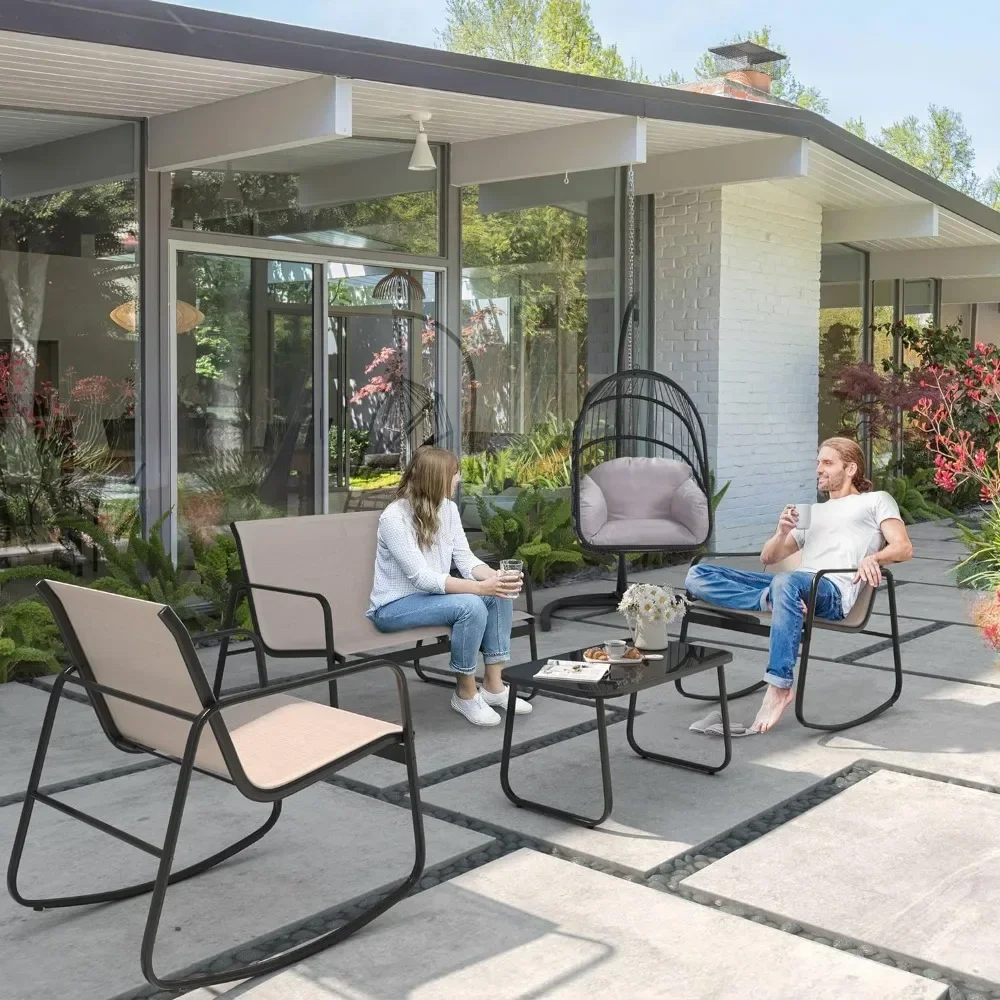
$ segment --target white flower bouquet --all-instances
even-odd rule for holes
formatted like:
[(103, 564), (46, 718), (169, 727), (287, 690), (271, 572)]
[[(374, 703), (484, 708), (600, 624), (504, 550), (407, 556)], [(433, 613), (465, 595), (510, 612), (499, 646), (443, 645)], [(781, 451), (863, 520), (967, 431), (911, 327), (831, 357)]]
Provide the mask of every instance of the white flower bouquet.
[(677, 594), (668, 586), (644, 583), (637, 583), (628, 587), (623, 596), (618, 609), (631, 624), (639, 621), (669, 623), (684, 615), (687, 605), (686, 597)]

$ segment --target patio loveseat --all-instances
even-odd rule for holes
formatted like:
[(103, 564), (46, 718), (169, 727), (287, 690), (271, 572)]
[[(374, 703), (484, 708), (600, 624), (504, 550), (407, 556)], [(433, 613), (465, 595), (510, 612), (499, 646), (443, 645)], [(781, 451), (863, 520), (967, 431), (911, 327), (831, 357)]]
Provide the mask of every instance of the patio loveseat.
[[(379, 510), (242, 522), (232, 524), (245, 581), (231, 592), (224, 630), (234, 627), (237, 603), (247, 597), (253, 626), (268, 656), (276, 658), (323, 658), (329, 671), (330, 705), (338, 705), (336, 674), (348, 660), (381, 657), (412, 664), (418, 676), (426, 682), (451, 686), (453, 680), (428, 674), (419, 666), (422, 658), (450, 651), (450, 629), (444, 626), (420, 627), (392, 633), (380, 633), (366, 615), (374, 576)], [(533, 659), (537, 654), (530, 580), (525, 579), (526, 612), (515, 610), (512, 637), (528, 636)], [(249, 651), (251, 647), (230, 651), (230, 635), (222, 635), (213, 690), (217, 695), (221, 692), (226, 661), (232, 653)], [(262, 657), (258, 664), (261, 685), (269, 683)]]

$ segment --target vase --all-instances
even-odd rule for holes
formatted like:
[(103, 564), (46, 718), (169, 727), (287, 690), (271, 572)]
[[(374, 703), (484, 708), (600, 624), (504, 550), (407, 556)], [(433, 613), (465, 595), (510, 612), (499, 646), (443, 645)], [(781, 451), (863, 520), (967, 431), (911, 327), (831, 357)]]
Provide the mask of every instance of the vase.
[(639, 618), (636, 622), (634, 630), (634, 644), (636, 648), (653, 651), (665, 649), (668, 645), (667, 624), (666, 620), (651, 621)]

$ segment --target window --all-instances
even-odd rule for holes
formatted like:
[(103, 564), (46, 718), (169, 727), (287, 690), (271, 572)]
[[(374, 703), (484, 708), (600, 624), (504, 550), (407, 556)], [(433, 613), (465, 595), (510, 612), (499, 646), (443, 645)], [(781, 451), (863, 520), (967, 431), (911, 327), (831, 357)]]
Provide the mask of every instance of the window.
[[(64, 138), (5, 151), (0, 169), (0, 458), (0, 546), (18, 542), (50, 542), (59, 535), (57, 516), (69, 510), (97, 518), (112, 535), (124, 534), (139, 512), (139, 440), (139, 279), (136, 255), (140, 240), (136, 171), (136, 125), (110, 123), (95, 130), (93, 121), (60, 119), (48, 124), (49, 134), (64, 132)], [(32, 191), (38, 176), (51, 176), (54, 169), (68, 186), (53, 194)], [(94, 161), (106, 169), (115, 179), (99, 176)], [(103, 146), (100, 156), (87, 155), (91, 146)]]
[[(178, 228), (359, 249), (395, 251), (431, 256), (441, 255), (438, 187), (440, 172), (407, 170), (412, 144), (359, 139), (341, 139), (310, 147), (254, 156), (215, 168), (176, 171), (171, 178), (171, 226)], [(443, 153), (435, 151), (439, 163)]]
[(818, 432), (820, 440), (842, 434), (856, 437), (859, 432), (856, 417), (837, 395), (835, 390), (839, 373), (845, 366), (861, 362), (863, 358), (863, 333), (865, 326), (865, 304), (866, 254), (835, 243), (822, 247), (821, 268), (821, 286)]
[(616, 171), (608, 170), (554, 177), (482, 185), (462, 190), (462, 347), (467, 369), (462, 386), (462, 441), (468, 470), (501, 452), (510, 460), (495, 483), (528, 481), (557, 487), (568, 484), (569, 433), (590, 383), (614, 371), (618, 318), (615, 307)]

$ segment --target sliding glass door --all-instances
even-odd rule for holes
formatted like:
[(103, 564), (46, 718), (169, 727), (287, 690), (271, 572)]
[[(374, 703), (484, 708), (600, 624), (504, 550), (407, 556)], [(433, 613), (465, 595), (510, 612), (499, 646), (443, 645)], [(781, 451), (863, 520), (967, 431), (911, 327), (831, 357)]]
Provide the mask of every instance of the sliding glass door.
[(207, 539), (234, 520), (307, 514), (315, 512), (313, 380), (314, 356), (314, 266), (308, 263), (178, 250), (176, 261), (176, 484), (179, 539)]
[(424, 442), (453, 448), (443, 398), (437, 383), (437, 356), (441, 275), (435, 271), (333, 262), (327, 265), (328, 330), (327, 334), (329, 421), (329, 510), (343, 509), (350, 491), (394, 488), (411, 453)]
[(178, 553), (183, 557), (237, 520), (344, 511), (350, 498), (358, 508), (386, 495), (370, 491), (395, 487), (410, 455), (422, 442), (456, 448), (438, 377), (439, 311), (443, 296), (443, 273), (433, 270), (343, 262), (280, 259), (181, 245), (174, 247), (173, 301), (176, 315), (172, 349), (174, 378), (173, 462)]

